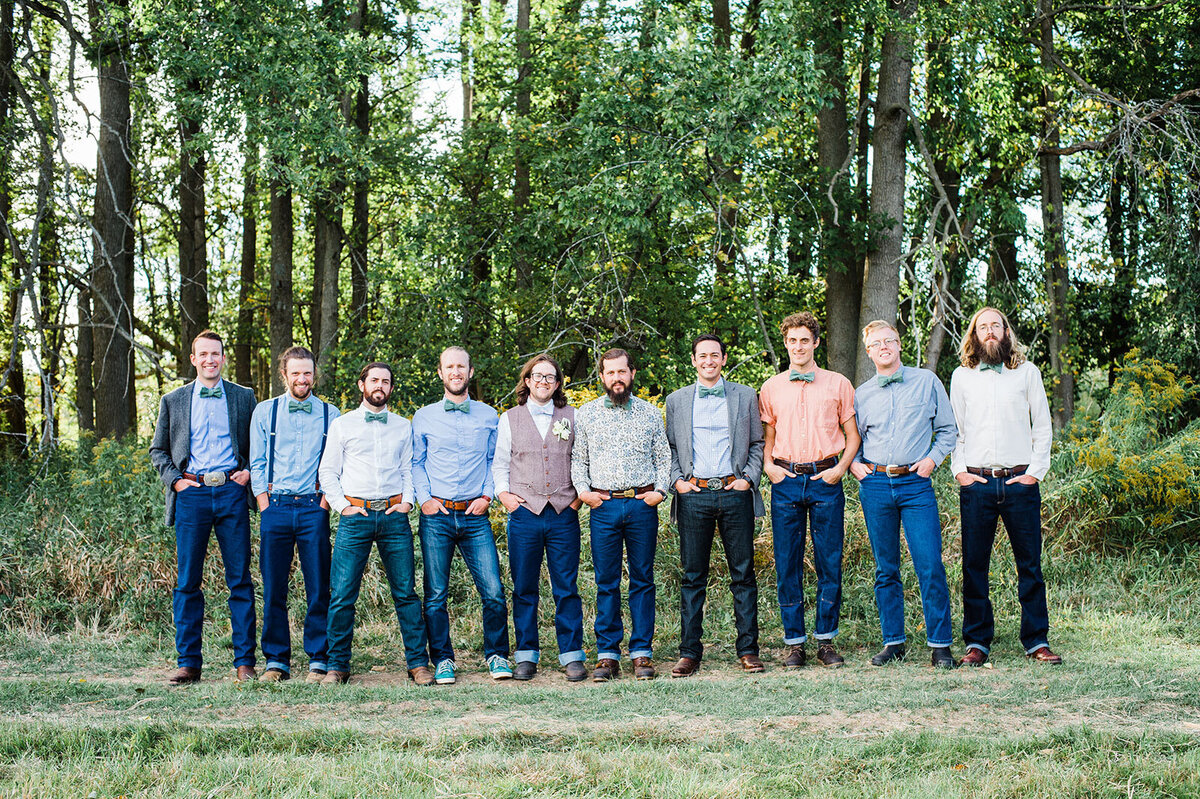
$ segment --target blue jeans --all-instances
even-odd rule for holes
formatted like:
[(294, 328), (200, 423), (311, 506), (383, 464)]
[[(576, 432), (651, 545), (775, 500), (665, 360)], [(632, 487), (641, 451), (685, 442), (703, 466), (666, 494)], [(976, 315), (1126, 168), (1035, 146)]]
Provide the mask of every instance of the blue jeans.
[(330, 599), (330, 567), (331, 557), (329, 511), (320, 506), (321, 494), (316, 493), (303, 496), (273, 495), (261, 516), (260, 564), (262, 573), (264, 609), (261, 646), (267, 669), (275, 668), (290, 673), (291, 653), (290, 627), (288, 617), (288, 588), (294, 553), (298, 553), (300, 568), (303, 575), (307, 605), (303, 631), (304, 649), (308, 657), (310, 670), (325, 670), (327, 666), (327, 617)]
[(481, 596), (484, 633), (484, 657), (498, 655), (507, 658), (509, 654), (507, 611), (500, 575), (498, 555), (488, 515), (470, 515), (463, 511), (451, 510), (446, 513), (421, 514), (418, 527), (422, 550), (424, 577), (424, 608), (431, 660), (435, 663), (456, 658), (451, 642), (447, 605), (449, 577), (454, 550), (457, 546)]
[(630, 658), (653, 656), (652, 644), (655, 625), (655, 603), (654, 562), (657, 543), (658, 519), (656, 510), (637, 498), (612, 498), (591, 510), (589, 518), (590, 538), (597, 591), (597, 606), (594, 626), (599, 659), (619, 660), (624, 634), (621, 606), (621, 586), (623, 551), (627, 553), (629, 582), (628, 599), (632, 627), (629, 642)]
[(256, 623), (254, 591), (250, 573), (250, 530), (247, 499), (247, 488), (230, 480), (220, 486), (194, 486), (177, 493), (175, 518), (178, 576), (173, 601), (178, 667), (202, 668), (202, 628), (205, 604), (201, 585), (203, 570), (210, 534), (215, 534), (224, 564), (225, 580), (230, 592), (228, 603), (231, 620), (234, 666), (255, 666), (255, 633)]
[(942, 542), (938, 507), (931, 479), (914, 474), (894, 477), (872, 471), (860, 483), (859, 495), (875, 562), (875, 594), (884, 645), (899, 645), (906, 641), (903, 601), (903, 587), (900, 575), (900, 530), (902, 525), (918, 580), (926, 629), (927, 644), (931, 647), (949, 647), (952, 641), (952, 626), (946, 577), (942, 556)]
[(962, 525), (963, 587), (963, 641), (969, 647), (988, 652), (994, 635), (994, 617), (989, 595), (989, 569), (998, 518), (1002, 518), (1013, 552), (1018, 575), (1018, 595), (1021, 607), (1020, 638), (1027, 653), (1047, 644), (1049, 623), (1045, 585), (1041, 569), (1041, 549), (1042, 543), (1040, 485), (1006, 484), (1007, 478), (984, 478), (987, 482), (960, 487), (960, 505)]
[(803, 574), (806, 526), (811, 533), (817, 582), (815, 624), (815, 639), (827, 640), (837, 636), (841, 602), (845, 499), (841, 483), (831, 485), (803, 474), (786, 478), (772, 486), (771, 497), (772, 529), (781, 616), (784, 627), (784, 643), (797, 646), (807, 640), (804, 613)]
[(568, 507), (560, 513), (548, 504), (539, 515), (522, 506), (509, 514), (507, 534), (510, 566), (513, 583), (512, 612), (516, 647), (515, 660), (537, 662), (540, 658), (538, 623), (538, 610), (541, 570), (544, 552), (555, 605), (555, 624), (560, 664), (585, 660), (582, 645), (582, 606), (577, 586), (581, 547), (581, 532), (577, 511)]
[(428, 665), (425, 627), (422, 621), (420, 601), (415, 590), (414, 543), (410, 524), (406, 514), (396, 511), (390, 514), (368, 510), (365, 515), (341, 516), (332, 552), (331, 591), (328, 626), (328, 666), (330, 670), (349, 671), (356, 604), (359, 594), (363, 574), (373, 542), (376, 546), (388, 580), (396, 614), (405, 647), (406, 667), (410, 669)]

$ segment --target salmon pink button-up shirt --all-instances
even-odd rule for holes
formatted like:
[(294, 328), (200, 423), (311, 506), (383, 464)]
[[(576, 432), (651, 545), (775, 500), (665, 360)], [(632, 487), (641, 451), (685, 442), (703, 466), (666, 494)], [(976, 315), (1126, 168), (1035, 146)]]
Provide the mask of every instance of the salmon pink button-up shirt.
[(775, 426), (773, 457), (800, 463), (814, 462), (842, 452), (846, 445), (842, 425), (855, 416), (853, 384), (841, 374), (814, 366), (815, 377), (812, 382), (790, 380), (790, 369), (776, 375), (765, 382), (760, 392), (759, 403), (762, 422)]

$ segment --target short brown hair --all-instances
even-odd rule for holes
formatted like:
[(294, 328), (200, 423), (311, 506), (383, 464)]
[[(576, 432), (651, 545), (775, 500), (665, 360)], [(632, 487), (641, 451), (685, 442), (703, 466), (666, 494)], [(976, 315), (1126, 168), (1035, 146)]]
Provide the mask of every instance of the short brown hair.
[(197, 340), (204, 339), (213, 340), (220, 344), (223, 352), (223, 340), (217, 333), (210, 329), (205, 329), (195, 336), (191, 344), (191, 352), (195, 354), (195, 344)]
[(557, 361), (548, 354), (542, 353), (528, 360), (522, 367), (515, 392), (518, 405), (525, 405), (530, 394), (530, 390), (525, 381), (531, 376), (533, 368), (540, 363), (548, 363), (555, 369), (557, 384), (551, 399), (556, 408), (564, 407), (567, 403), (567, 398), (563, 390), (563, 372)]
[(979, 317), (986, 312), (994, 312), (1000, 317), (1011, 346), (1011, 351), (1004, 365), (1010, 369), (1015, 369), (1026, 360), (1025, 350), (1024, 346), (1020, 344), (1007, 316), (997, 308), (989, 306), (983, 306), (973, 314), (963, 334), (959, 347), (960, 363), (968, 368), (974, 369), (979, 363), (981, 359), (978, 341), (974, 331)]
[(286, 375), (287, 367), (288, 362), (293, 359), (304, 360), (310, 360), (313, 364), (315, 373), (316, 363), (316, 359), (313, 353), (308, 349), (302, 346), (294, 345), (282, 351), (278, 359), (278, 367), (281, 373)]
[(630, 370), (635, 370), (633, 359), (626, 350), (619, 348), (610, 348), (600, 355), (597, 365), (598, 372), (602, 374), (605, 361), (610, 360), (615, 360), (624, 357)]
[(786, 339), (788, 333), (791, 329), (800, 327), (808, 329), (813, 337), (814, 341), (820, 338), (821, 328), (819, 323), (814, 315), (811, 312), (805, 311), (789, 315), (781, 322), (779, 327), (781, 335)]
[(365, 364), (360, 372), (358, 379), (360, 382), (364, 382), (369, 373), (373, 369), (383, 369), (387, 370), (390, 380), (394, 381), (394, 377), (392, 369), (388, 363), (376, 361)]

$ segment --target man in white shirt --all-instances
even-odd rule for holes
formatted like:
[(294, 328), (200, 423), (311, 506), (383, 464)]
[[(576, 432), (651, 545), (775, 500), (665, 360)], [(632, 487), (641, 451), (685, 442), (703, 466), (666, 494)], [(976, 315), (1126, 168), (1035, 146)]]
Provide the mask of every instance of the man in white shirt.
[(1016, 562), (1021, 613), (1020, 636), (1028, 658), (1040, 663), (1061, 664), (1063, 659), (1048, 648), (1048, 614), (1045, 585), (1041, 569), (1041, 505), (1039, 484), (1049, 470), (1052, 430), (1049, 406), (1039, 369), (1027, 360), (1004, 313), (987, 306), (974, 313), (960, 346), (960, 364), (952, 376), (950, 398), (959, 431), (951, 459), (952, 470), (960, 487), (963, 571), (963, 638), (968, 650), (961, 663), (977, 667), (987, 662), (994, 633), (994, 617), (989, 595), (988, 573), (998, 517), (1003, 519)]
[(362, 394), (362, 405), (332, 421), (319, 470), (320, 482), (332, 511), (341, 515), (332, 555), (331, 595), (328, 619), (328, 672), (321, 684), (332, 685), (348, 682), (356, 601), (372, 543), (377, 546), (390, 588), (405, 647), (408, 674), (419, 686), (433, 685), (434, 677), (428, 666), (427, 641), (420, 601), (415, 590), (413, 533), (407, 516), (412, 507), (412, 442), (410, 422), (386, 408), (393, 389), (392, 369), (387, 363), (373, 362), (363, 367), (357, 386)]

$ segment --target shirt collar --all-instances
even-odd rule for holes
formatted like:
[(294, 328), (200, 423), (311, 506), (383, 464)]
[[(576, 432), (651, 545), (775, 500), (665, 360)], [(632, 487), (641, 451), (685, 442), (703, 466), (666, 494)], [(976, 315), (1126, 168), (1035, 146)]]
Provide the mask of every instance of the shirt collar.
[(555, 408), (553, 401), (548, 401), (541, 406), (531, 399), (527, 399), (526, 406), (531, 415), (536, 415), (553, 416)]
[[(358, 409), (362, 411), (364, 414), (369, 413), (378, 413), (373, 408), (366, 403), (362, 401)], [(390, 413), (389, 409), (385, 407), (383, 412)]]

